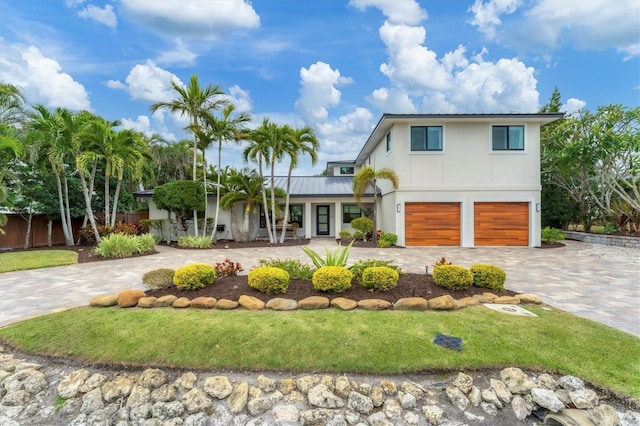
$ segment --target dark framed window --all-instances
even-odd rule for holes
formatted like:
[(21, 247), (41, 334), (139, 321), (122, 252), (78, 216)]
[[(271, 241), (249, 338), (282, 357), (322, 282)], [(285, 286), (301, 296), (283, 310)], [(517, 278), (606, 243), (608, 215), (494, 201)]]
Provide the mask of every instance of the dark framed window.
[(390, 152), (391, 150), (391, 136), (389, 131), (386, 135), (386, 152)]
[(340, 168), (340, 174), (343, 175), (353, 175), (354, 173), (354, 167), (350, 167), (345, 166), (341, 167)]
[(411, 126), (411, 151), (443, 151), (443, 130), (442, 126)]
[(492, 131), (492, 148), (494, 151), (517, 150), (524, 150), (524, 126), (521, 125), (517, 126), (493, 126)]
[[(303, 228), (304, 204), (289, 204), (289, 224), (294, 222), (298, 223), (299, 227)], [(259, 224), (260, 228), (266, 228), (266, 223), (264, 210), (261, 204), (260, 206), (260, 213)], [(280, 206), (283, 211), (285, 206)]]
[(359, 206), (354, 204), (352, 205), (347, 204), (343, 204), (342, 207), (343, 212), (342, 217), (343, 218), (342, 222), (345, 224), (350, 224), (352, 220), (358, 218), (362, 216), (362, 210)]

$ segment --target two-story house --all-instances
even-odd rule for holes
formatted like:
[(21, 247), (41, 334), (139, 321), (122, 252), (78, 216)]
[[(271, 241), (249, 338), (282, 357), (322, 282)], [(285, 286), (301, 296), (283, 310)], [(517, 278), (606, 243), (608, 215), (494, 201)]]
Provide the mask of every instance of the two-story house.
[[(298, 223), (298, 237), (337, 237), (340, 230), (351, 230), (350, 221), (365, 214), (372, 207), (373, 188), (365, 195), (363, 204), (359, 205), (353, 200), (352, 177), (364, 166), (393, 169), (398, 176), (400, 185), (396, 191), (387, 180), (378, 180), (378, 229), (398, 235), (398, 246), (448, 245), (468, 247), (481, 246), (539, 246), (541, 229), (540, 140), (540, 127), (563, 117), (557, 114), (383, 114), (355, 160), (328, 162), (326, 176), (292, 176), (290, 195), (290, 220)], [(278, 177), (274, 184), (286, 189), (286, 177)], [(166, 218), (166, 213), (154, 212), (153, 205), (149, 217)], [(219, 224), (229, 220), (228, 212), (222, 212)], [(218, 234), (217, 238), (230, 238), (228, 226), (224, 234)], [(266, 235), (261, 228), (258, 235)]]

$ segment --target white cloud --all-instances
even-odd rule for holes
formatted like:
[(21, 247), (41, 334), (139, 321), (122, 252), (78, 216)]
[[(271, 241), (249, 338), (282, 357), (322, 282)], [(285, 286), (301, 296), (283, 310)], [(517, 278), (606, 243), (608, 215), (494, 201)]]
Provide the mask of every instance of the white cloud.
[(499, 17), (503, 14), (511, 14), (515, 12), (522, 2), (521, 0), (488, 0), (486, 3), (482, 0), (475, 0), (474, 4), (469, 7), (468, 11), (473, 13), (473, 18), (468, 22), (472, 25), (477, 27), (479, 31), (485, 33), (489, 39), (493, 39), (496, 34), (496, 27), (502, 23)]
[(242, 89), (237, 85), (233, 85), (229, 90), (229, 94), (228, 99), (233, 103), (235, 107), (237, 112), (249, 112), (252, 108), (252, 104), (249, 92)]
[(374, 116), (368, 109), (359, 107), (352, 112), (342, 116), (335, 120), (326, 121), (317, 125), (317, 133), (321, 148), (319, 155), (319, 161), (351, 160), (355, 159), (357, 155), (360, 151), (364, 142), (372, 130)]
[(178, 37), (175, 42), (175, 48), (167, 51), (161, 52), (156, 61), (162, 64), (173, 64), (177, 63), (182, 64), (192, 64), (199, 55), (190, 50), (188, 46)]
[(300, 68), (301, 87), (299, 91), (300, 95), (295, 104), (296, 110), (307, 120), (312, 124), (320, 122), (327, 119), (328, 115), (328, 108), (338, 105), (341, 97), (341, 92), (336, 88), (339, 86), (352, 83), (352, 78), (341, 76), (339, 69), (333, 70), (330, 65), (319, 61), (307, 68)]
[(561, 108), (561, 112), (563, 112), (569, 115), (573, 115), (584, 108), (586, 106), (586, 102), (582, 100), (574, 98), (570, 98)]
[(91, 19), (96, 21), (109, 27), (114, 28), (117, 26), (117, 18), (114, 12), (113, 6), (107, 4), (104, 8), (100, 8), (91, 4), (86, 7), (78, 12), (78, 16), (84, 19)]
[(635, 43), (637, 44), (633, 44), (619, 48), (618, 49), (619, 53), (624, 53), (626, 56), (622, 60), (627, 61), (633, 58), (633, 57), (640, 56), (640, 43)]
[(69, 74), (62, 71), (62, 67), (55, 59), (45, 57), (37, 47), (31, 46), (24, 50), (16, 46), (8, 45), (3, 46), (0, 38), (0, 49), (3, 53), (0, 59), (0, 81), (18, 86), (22, 88), (27, 99), (33, 103), (41, 103), (50, 108), (63, 107), (76, 111), (83, 110), (90, 110), (89, 95), (83, 85), (75, 80)]
[(165, 141), (176, 141), (177, 139), (174, 133), (168, 130), (168, 129), (164, 123), (164, 116), (162, 112), (157, 111), (153, 115), (154, 120), (152, 121), (147, 115), (139, 115), (135, 120), (127, 118), (121, 118), (121, 126), (126, 129), (131, 129), (145, 134), (145, 136), (150, 137), (154, 134), (159, 134)]
[(171, 86), (171, 81), (177, 81), (181, 83), (179, 78), (174, 74), (166, 70), (155, 65), (153, 61), (149, 60), (144, 64), (137, 64), (131, 70), (125, 80), (126, 84), (116, 80), (108, 80), (107, 86), (114, 89), (126, 90), (134, 100), (153, 103), (158, 102), (166, 102), (172, 100), (175, 96)]
[(176, 36), (186, 39), (199, 39), (212, 40), (219, 39), (224, 35), (237, 29), (252, 29), (260, 26), (260, 18), (250, 3), (244, 0), (209, 1), (187, 0), (120, 0), (124, 12), (134, 20), (141, 23), (152, 30), (162, 35)]
[(422, 27), (412, 27), (405, 25), (395, 25), (385, 22), (380, 29), (380, 37), (387, 47), (388, 61), (380, 66), (380, 71), (389, 78), (392, 87), (376, 89), (368, 98), (370, 103), (385, 112), (393, 111), (412, 112), (416, 111), (429, 112), (508, 112), (512, 111), (529, 112), (538, 110), (538, 93), (536, 89), (537, 82), (534, 76), (534, 70), (517, 59), (501, 59), (494, 63), (484, 60), (486, 49), (470, 58), (467, 57), (465, 48), (461, 46), (439, 58), (436, 53), (424, 45), (426, 38), (426, 30)]
[(391, 23), (398, 24), (403, 23), (413, 25), (417, 24), (428, 18), (427, 12), (414, 0), (396, 0), (392, 1), (386, 0), (350, 0), (349, 4), (361, 10), (365, 10), (369, 6), (378, 8), (388, 19)]

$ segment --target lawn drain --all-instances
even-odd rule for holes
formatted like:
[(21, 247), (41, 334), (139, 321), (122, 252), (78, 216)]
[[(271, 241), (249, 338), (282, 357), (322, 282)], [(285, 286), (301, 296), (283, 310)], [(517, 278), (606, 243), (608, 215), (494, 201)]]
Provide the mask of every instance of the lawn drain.
[(439, 334), (437, 334), (432, 342), (435, 344), (447, 348), (456, 350), (461, 352), (462, 346), (462, 339), (457, 337)]

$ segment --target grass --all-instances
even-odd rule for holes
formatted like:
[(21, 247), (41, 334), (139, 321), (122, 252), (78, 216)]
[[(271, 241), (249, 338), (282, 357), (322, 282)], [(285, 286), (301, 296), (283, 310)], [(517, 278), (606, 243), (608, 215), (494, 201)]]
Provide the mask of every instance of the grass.
[(13, 252), (0, 254), (0, 272), (18, 271), (73, 264), (77, 263), (77, 253), (69, 250), (35, 250), (37, 251)]
[[(539, 318), (508, 316), (479, 306), (454, 312), (358, 311), (347, 312), (336, 310), (280, 312), (262, 311), (215, 311), (160, 309), (80, 308), (35, 318), (0, 329), (0, 340), (25, 352), (64, 357), (71, 357), (91, 362), (179, 367), (188, 369), (281, 370), (297, 372), (312, 371), (387, 374), (443, 370), (469, 370), (510, 366), (576, 375), (602, 387), (636, 398), (640, 398), (640, 339), (609, 327), (557, 310), (529, 307)], [(440, 347), (431, 343), (437, 332), (463, 338), (463, 350), (459, 352)]]

